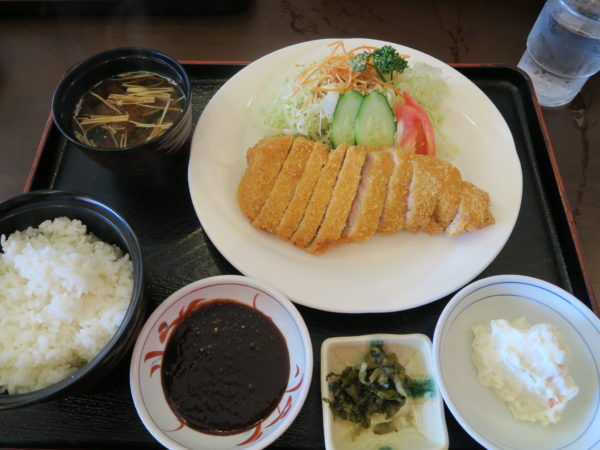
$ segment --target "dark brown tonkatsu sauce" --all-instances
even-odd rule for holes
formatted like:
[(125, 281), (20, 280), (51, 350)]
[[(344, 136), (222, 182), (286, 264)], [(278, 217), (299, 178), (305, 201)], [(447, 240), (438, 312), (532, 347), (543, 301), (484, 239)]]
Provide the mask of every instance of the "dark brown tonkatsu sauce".
[(249, 429), (267, 417), (277, 406), (286, 388), (289, 375), (289, 357), (285, 339), (271, 319), (258, 310), (236, 301), (228, 299), (217, 299), (199, 303), (196, 310), (188, 317), (178, 324), (168, 340), (162, 362), (162, 378), (163, 388), (172, 409), (188, 426), (203, 432), (213, 434), (234, 434)]

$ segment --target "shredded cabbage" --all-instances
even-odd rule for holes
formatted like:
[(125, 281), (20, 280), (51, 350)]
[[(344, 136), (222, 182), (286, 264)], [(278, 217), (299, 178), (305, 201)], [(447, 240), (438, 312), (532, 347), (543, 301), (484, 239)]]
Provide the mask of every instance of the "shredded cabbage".
[[(288, 134), (304, 136), (312, 140), (319, 141), (331, 146), (331, 127), (333, 116), (339, 95), (336, 91), (320, 95), (307, 87), (301, 86), (294, 82), (296, 76), (306, 67), (300, 67), (298, 71), (285, 79), (280, 89), (264, 102), (260, 108), (259, 115), (266, 135)], [(436, 136), (436, 150), (446, 153), (452, 148), (441, 131), (444, 117), (442, 105), (450, 90), (443, 78), (441, 69), (422, 63), (416, 63), (401, 74), (395, 76), (393, 83), (398, 90), (407, 92), (418, 101), (428, 114), (432, 122)], [(376, 89), (386, 95), (390, 104), (394, 104), (397, 99), (397, 95), (393, 90), (380, 85)]]
[(280, 89), (262, 106), (260, 114), (263, 124), (266, 128), (266, 134), (270, 135), (283, 134), (302, 135), (312, 140), (330, 144), (331, 123), (339, 95), (337, 92), (322, 96), (317, 95), (308, 88), (302, 88), (294, 83), (295, 75), (286, 79)]

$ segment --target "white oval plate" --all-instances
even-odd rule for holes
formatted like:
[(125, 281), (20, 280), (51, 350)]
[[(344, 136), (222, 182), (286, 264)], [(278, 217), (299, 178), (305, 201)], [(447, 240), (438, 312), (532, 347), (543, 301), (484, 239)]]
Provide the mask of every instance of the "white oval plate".
[(450, 161), (461, 170), (464, 179), (478, 185), (490, 194), (496, 225), (455, 237), (439, 236), (402, 232), (389, 236), (378, 235), (363, 243), (342, 245), (321, 255), (309, 254), (272, 235), (255, 229), (241, 213), (236, 200), (236, 190), (246, 165), (245, 152), (262, 137), (257, 124), (257, 102), (281, 84), (285, 76), (293, 72), (296, 64), (309, 63), (325, 56), (330, 52), (330, 39), (305, 42), (287, 47), (267, 55), (247, 66), (225, 83), (209, 102), (198, 121), (193, 137), (188, 173), (190, 192), (194, 208), (207, 235), (225, 258), (243, 274), (268, 282), (297, 303), (322, 310), (351, 313), (396, 311), (416, 307), (446, 296), (474, 278), (491, 263), (508, 240), (517, 218), (522, 196), (522, 174), (512, 135), (502, 116), (486, 95), (466, 77), (442, 62), (421, 52), (399, 45), (368, 39), (345, 39), (346, 49), (365, 44), (375, 46), (392, 45), (401, 53), (410, 55), (409, 63), (423, 62), (440, 68), (450, 90), (444, 127), (448, 140), (458, 146), (458, 152)]
[[(600, 447), (600, 321), (589, 308), (569, 293), (545, 281), (518, 275), (501, 275), (480, 280), (464, 288), (447, 304), (436, 325), (433, 343), (433, 358), (437, 382), (446, 403), (453, 415), (466, 431), (484, 447), (496, 449), (590, 449)], [(473, 325), (495, 319), (513, 320), (524, 316), (532, 324), (543, 322), (553, 324), (563, 336), (563, 342), (571, 348), (569, 372), (580, 390), (577, 396), (567, 404), (560, 421), (545, 427), (539, 424), (517, 420), (502, 400), (490, 389), (480, 384), (476, 369), (471, 360), (473, 334), (470, 329)]]

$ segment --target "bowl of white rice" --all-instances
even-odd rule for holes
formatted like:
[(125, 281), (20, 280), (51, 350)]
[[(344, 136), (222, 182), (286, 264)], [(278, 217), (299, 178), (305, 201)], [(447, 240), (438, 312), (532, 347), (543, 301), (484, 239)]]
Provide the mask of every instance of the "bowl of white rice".
[(141, 249), (135, 234), (125, 220), (108, 206), (83, 194), (59, 191), (34, 191), (0, 201), (0, 409), (13, 408), (51, 399), (58, 399), (82, 390), (99, 381), (113, 369), (134, 343), (143, 323), (146, 307)]

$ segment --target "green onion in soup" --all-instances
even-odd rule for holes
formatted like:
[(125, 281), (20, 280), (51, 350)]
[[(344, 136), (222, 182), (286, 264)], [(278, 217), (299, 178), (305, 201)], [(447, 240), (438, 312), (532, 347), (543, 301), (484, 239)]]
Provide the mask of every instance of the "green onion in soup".
[(185, 97), (181, 90), (173, 80), (152, 72), (141, 71), (123, 73), (101, 81), (82, 97), (76, 108), (73, 119), (75, 138), (84, 144), (101, 148), (124, 148), (148, 141), (161, 135), (172, 126), (176, 119), (182, 114)]

